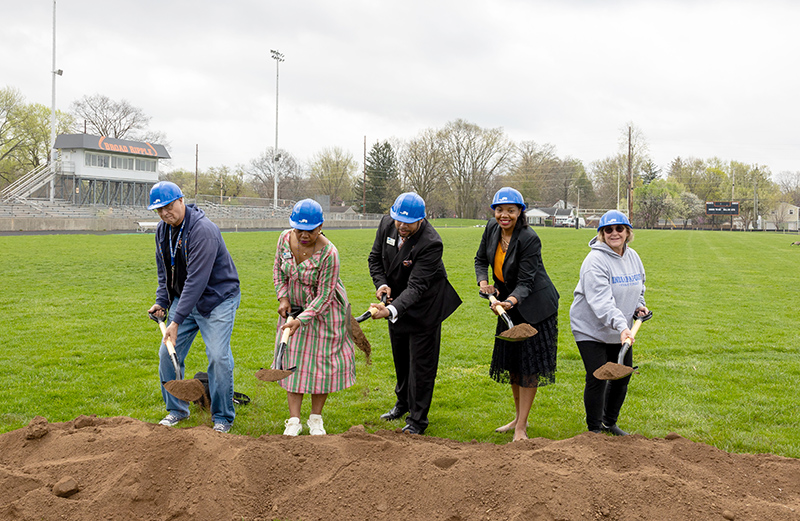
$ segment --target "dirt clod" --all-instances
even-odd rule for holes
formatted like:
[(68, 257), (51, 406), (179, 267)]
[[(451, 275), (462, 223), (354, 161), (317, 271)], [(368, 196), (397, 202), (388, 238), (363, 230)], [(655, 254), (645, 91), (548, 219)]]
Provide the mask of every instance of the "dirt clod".
[(69, 476), (66, 476), (61, 479), (54, 485), (52, 490), (53, 494), (59, 497), (68, 497), (78, 492), (79, 488), (77, 481), (73, 477)]
[(28, 426), (25, 429), (25, 438), (29, 440), (42, 438), (44, 436), (49, 432), (49, 425), (47, 419), (41, 416), (36, 416), (30, 421)]

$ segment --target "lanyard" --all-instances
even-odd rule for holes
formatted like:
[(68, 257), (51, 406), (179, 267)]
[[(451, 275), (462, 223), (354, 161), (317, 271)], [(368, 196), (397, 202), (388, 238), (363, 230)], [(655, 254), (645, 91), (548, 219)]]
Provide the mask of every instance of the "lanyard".
[(172, 236), (172, 226), (169, 226), (169, 243), (171, 262), (171, 276), (173, 288), (177, 286), (175, 279), (175, 256), (177, 252), (181, 245), (182, 239), (182, 232), (186, 221), (185, 217), (179, 230), (176, 243), (173, 245)]

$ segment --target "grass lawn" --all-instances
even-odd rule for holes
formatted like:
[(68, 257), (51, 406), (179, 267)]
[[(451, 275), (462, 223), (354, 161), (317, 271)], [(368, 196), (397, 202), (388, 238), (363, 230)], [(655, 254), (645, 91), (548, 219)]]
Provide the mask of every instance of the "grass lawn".
[[(671, 432), (733, 452), (768, 452), (800, 458), (800, 361), (798, 357), (798, 266), (800, 247), (790, 246), (794, 236), (771, 234), (638, 230), (633, 245), (643, 259), (647, 273), (647, 302), (655, 317), (641, 327), (634, 349), (635, 373), (619, 421), (621, 428), (650, 437), (661, 437)], [(156, 281), (153, 234), (0, 236), (3, 276), (0, 309), (5, 322), (0, 329), (0, 432), (25, 426), (35, 414), (54, 422), (70, 420), (81, 414), (123, 415), (154, 422), (164, 415), (157, 377), (159, 329), (145, 314), (154, 300)], [(445, 263), (451, 280), (465, 303), (444, 323), (441, 362), (427, 434), (459, 440), (506, 443), (513, 434), (495, 434), (492, 429), (513, 419), (511, 389), (488, 378), (495, 319), (477, 292), (472, 261), (483, 230), (472, 221), (437, 220), (445, 245)], [(254, 372), (271, 364), (277, 315), (271, 271), (278, 232), (237, 232), (224, 235), (240, 274), (243, 295), (234, 330), (235, 389), (251, 396), (252, 404), (239, 407), (233, 433), (255, 435), (282, 433), (287, 411), (285, 392), (276, 385), (256, 381)], [(585, 431), (582, 397), (584, 370), (569, 328), (569, 307), (592, 230), (536, 228), (542, 239), (545, 265), (561, 295), (557, 384), (540, 388), (533, 407), (529, 436), (563, 439)], [(370, 320), (361, 325), (374, 346), (371, 366), (358, 351), (357, 382), (351, 389), (330, 395), (323, 415), (328, 432), (337, 433), (362, 423), (370, 430), (401, 427), (400, 420), (387, 424), (377, 418), (394, 403), (394, 375), (386, 323)], [(342, 261), (342, 274), (355, 314), (364, 311), (375, 298), (366, 259), (374, 237), (374, 230), (330, 230), (325, 233), (338, 246)], [(204, 350), (199, 336), (187, 360), (187, 374), (206, 369)], [(187, 426), (210, 422), (208, 414), (194, 407)], [(311, 407), (308, 398), (302, 409), (304, 422)]]

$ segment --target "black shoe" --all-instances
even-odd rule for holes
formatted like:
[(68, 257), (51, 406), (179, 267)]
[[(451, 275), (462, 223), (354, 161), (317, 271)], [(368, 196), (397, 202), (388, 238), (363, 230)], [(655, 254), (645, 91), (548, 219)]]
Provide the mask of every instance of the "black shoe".
[(408, 424), (401, 430), (405, 434), (417, 434), (421, 435), (424, 434), (424, 430), (419, 430), (416, 426), (409, 424)]
[(603, 432), (608, 433), (615, 436), (626, 436), (630, 434), (621, 429), (615, 424), (608, 426), (602, 423), (601, 430)]
[(408, 411), (407, 409), (402, 409), (396, 405), (386, 413), (380, 416), (381, 419), (388, 421), (390, 421), (402, 418)]

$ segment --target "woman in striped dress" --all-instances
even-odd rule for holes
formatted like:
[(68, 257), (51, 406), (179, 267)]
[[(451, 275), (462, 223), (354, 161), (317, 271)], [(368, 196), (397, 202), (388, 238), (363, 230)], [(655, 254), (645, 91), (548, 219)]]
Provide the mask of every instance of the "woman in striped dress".
[[(284, 361), (284, 367), (298, 367), (293, 374), (280, 381), (280, 386), (286, 389), (290, 417), (285, 423), (284, 435), (297, 436), (303, 429), (300, 416), (303, 394), (311, 394), (311, 413), (307, 422), (310, 435), (325, 435), (321, 413), (329, 393), (350, 387), (355, 381), (354, 343), (347, 329), (349, 322), (349, 304), (344, 286), (339, 278), (339, 258), (337, 249), (321, 232), (323, 220), (322, 209), (316, 201), (305, 199), (295, 204), (290, 221), (292, 229), (284, 231), (278, 240), (273, 271), (273, 278), (279, 305), (279, 317), (275, 344), (277, 349), (284, 328), (291, 330)], [(287, 324), (286, 318), (294, 306), (304, 310)]]

